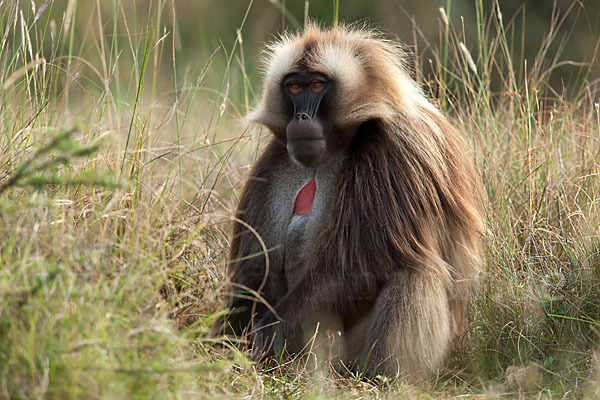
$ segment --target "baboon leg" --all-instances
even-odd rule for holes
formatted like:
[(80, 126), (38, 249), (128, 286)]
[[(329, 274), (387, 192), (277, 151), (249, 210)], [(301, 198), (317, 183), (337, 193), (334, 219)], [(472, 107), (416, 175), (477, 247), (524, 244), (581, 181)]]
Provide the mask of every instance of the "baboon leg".
[(401, 374), (402, 376), (419, 378), (429, 375), (440, 365), (451, 343), (451, 320), (449, 304), (444, 283), (433, 273), (418, 272), (406, 268), (396, 274), (394, 278), (382, 291), (376, 302), (359, 367), (371, 375), (383, 373), (388, 375)]

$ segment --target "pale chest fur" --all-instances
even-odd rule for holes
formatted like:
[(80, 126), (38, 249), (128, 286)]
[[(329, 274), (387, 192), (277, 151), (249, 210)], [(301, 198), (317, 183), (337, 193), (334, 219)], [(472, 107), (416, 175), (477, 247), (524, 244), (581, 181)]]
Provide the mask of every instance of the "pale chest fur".
[[(299, 167), (289, 160), (273, 173), (273, 183), (269, 196), (271, 200), (269, 213), (277, 238), (278, 245), (282, 247), (283, 253), (283, 268), (288, 290), (292, 288), (296, 281), (301, 278), (308, 266), (315, 261), (311, 257), (320, 237), (327, 234), (324, 230), (324, 217), (333, 211), (332, 206), (335, 195), (337, 178), (342, 165), (342, 157), (331, 159), (315, 171)], [(294, 206), (299, 193), (313, 177), (315, 179), (316, 189), (310, 213), (299, 215), (294, 213)]]

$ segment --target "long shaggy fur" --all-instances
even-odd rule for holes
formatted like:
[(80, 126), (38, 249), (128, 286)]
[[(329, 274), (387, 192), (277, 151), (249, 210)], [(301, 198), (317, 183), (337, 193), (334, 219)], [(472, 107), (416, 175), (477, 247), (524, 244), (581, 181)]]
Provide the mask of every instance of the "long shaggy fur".
[[(287, 159), (284, 134), (287, 123), (280, 83), (287, 74), (306, 69), (334, 78), (336, 85), (336, 107), (331, 118), (338, 134), (355, 132), (334, 191), (335, 195), (324, 221), (321, 237), (314, 242), (314, 264), (307, 280), (293, 289), (307, 295), (295, 305), (288, 294), (290, 289), (275, 276), (265, 276), (265, 256), (230, 264), (231, 287), (245, 286), (257, 291), (279, 311), (300, 319), (309, 317), (311, 311), (324, 309), (348, 315), (357, 305), (357, 299), (375, 296), (375, 317), (366, 323), (367, 337), (380, 330), (387, 332), (385, 337), (373, 337), (369, 357), (359, 356), (373, 370), (382, 371), (381, 365), (371, 365), (370, 357), (383, 364), (385, 373), (426, 371), (439, 367), (456, 340), (465, 332), (467, 302), (475, 279), (483, 267), (482, 186), (460, 135), (425, 97), (406, 71), (402, 48), (365, 28), (340, 27), (324, 30), (312, 24), (302, 34), (285, 36), (269, 47), (266, 58), (263, 98), (249, 118), (268, 127), (275, 136), (252, 171), (239, 205), (237, 217), (268, 237), (269, 223), (261, 206), (272, 187), (272, 170)], [(249, 256), (257, 239), (240, 224), (235, 224), (230, 259), (236, 260)], [(239, 290), (232, 290), (228, 302), (233, 309), (240, 304)], [(250, 315), (242, 314), (234, 331), (239, 332), (249, 321)], [(268, 255), (271, 268), (284, 261), (276, 252)], [(317, 291), (315, 280), (330, 281), (331, 289)], [(282, 327), (284, 336), (293, 334), (284, 320)], [(253, 305), (256, 313), (267, 312), (265, 306)]]

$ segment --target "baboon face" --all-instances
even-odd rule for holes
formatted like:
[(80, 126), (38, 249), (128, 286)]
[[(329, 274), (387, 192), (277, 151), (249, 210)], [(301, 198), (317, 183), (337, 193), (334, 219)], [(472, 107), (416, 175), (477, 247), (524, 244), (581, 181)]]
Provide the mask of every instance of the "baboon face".
[(294, 161), (301, 166), (309, 168), (316, 168), (324, 162), (328, 146), (331, 147), (332, 130), (327, 110), (330, 105), (333, 85), (333, 81), (321, 73), (309, 71), (288, 74), (282, 81), (281, 86), (283, 97), (289, 111), (289, 121), (286, 128), (287, 150)]

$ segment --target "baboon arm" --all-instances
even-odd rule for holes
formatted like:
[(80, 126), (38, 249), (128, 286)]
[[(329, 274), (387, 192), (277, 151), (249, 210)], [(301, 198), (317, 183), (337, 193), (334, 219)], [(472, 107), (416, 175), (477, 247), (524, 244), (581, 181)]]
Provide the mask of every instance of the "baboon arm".
[(229, 284), (227, 296), (227, 305), (231, 312), (228, 318), (228, 322), (238, 336), (242, 333), (245, 328), (250, 325), (253, 319), (260, 319), (266, 312), (271, 304), (275, 304), (285, 293), (286, 287), (282, 273), (283, 253), (281, 247), (277, 247), (273, 239), (263, 235), (261, 245), (255, 233), (244, 232), (233, 239), (231, 258), (233, 262), (230, 269)]
[(253, 168), (242, 192), (233, 227), (231, 249), (229, 256), (228, 274), (229, 282), (226, 295), (226, 303), (231, 312), (214, 325), (217, 332), (226, 332), (240, 335), (256, 315), (260, 317), (268, 309), (262, 303), (274, 304), (283, 294), (286, 285), (281, 282), (281, 273), (283, 258), (281, 249), (273, 250), (280, 241), (273, 235), (268, 213), (268, 209), (263, 205), (272, 185), (271, 179), (272, 165), (277, 165), (285, 154), (285, 148), (273, 139)]

